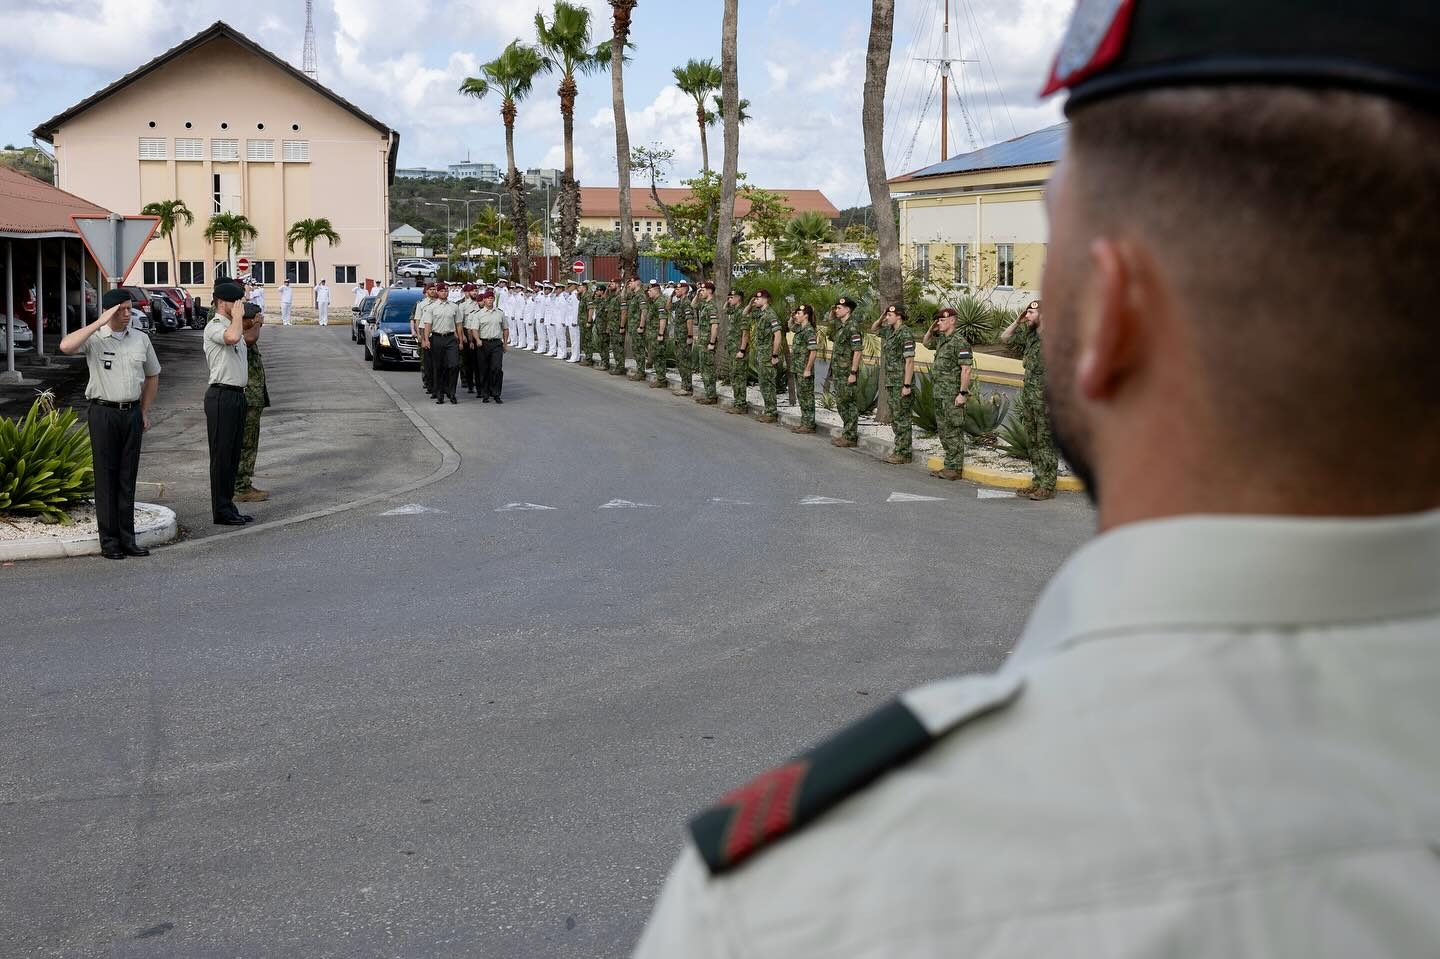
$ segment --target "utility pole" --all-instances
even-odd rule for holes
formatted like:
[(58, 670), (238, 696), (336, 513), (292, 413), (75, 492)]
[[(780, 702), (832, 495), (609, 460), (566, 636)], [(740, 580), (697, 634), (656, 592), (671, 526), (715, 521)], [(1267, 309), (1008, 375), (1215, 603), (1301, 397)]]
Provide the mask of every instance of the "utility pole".
[[(941, 80), (941, 111), (940, 156), (941, 161), (948, 159), (948, 107), (951, 64), (979, 63), (977, 61), (950, 56), (950, 0), (942, 0), (944, 8), (944, 22), (942, 42), (942, 56), (938, 58), (917, 58), (919, 61), (939, 65)], [(966, 125), (968, 137), (973, 147), (977, 145), (967, 112), (962, 101), (961, 109)]]
[(312, 80), (318, 80), (318, 71), (314, 28), (313, 23), (313, 0), (305, 0), (306, 20), (302, 58), (302, 71)]

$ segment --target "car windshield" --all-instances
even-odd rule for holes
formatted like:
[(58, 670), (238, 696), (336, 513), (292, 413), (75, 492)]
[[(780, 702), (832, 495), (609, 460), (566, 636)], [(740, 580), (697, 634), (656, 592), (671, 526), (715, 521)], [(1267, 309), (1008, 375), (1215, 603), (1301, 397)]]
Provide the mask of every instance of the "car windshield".
[(399, 300), (390, 300), (386, 305), (381, 322), (386, 323), (408, 323), (412, 315), (415, 306), (419, 299), (406, 298)]

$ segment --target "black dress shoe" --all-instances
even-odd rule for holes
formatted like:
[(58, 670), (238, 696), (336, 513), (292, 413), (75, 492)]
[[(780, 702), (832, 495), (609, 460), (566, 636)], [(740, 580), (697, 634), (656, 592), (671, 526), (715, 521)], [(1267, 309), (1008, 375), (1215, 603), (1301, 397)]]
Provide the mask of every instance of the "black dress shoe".
[(147, 548), (142, 547), (138, 545), (122, 546), (123, 553), (128, 556), (137, 557), (146, 557), (150, 555), (151, 551)]
[(101, 554), (103, 558), (110, 560), (121, 560), (125, 559), (127, 554), (122, 550), (104, 550)]
[(498, 396), (493, 399), (496, 404), (503, 405), (503, 400)]
[(247, 524), (253, 522), (254, 522), (254, 517), (250, 515), (246, 514), (238, 514), (239, 519)]
[(458, 405), (458, 400), (454, 394), (450, 394), (449, 399), (450, 403), (454, 405)]
[(486, 397), (482, 397), (482, 403), (486, 404), (490, 403), (490, 399), (487, 395)]
[(435, 403), (438, 405), (442, 405), (446, 402), (443, 396), (435, 398)]
[(216, 517), (212, 520), (216, 525), (233, 526), (244, 526), (251, 520), (238, 514), (233, 516)]

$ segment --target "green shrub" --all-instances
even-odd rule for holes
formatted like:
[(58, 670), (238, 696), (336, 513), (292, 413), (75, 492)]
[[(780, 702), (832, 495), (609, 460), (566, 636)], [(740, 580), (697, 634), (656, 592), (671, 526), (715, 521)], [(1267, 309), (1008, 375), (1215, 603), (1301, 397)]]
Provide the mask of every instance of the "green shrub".
[[(879, 367), (862, 364), (857, 377), (859, 415), (872, 415), (878, 406), (880, 375)], [(825, 381), (822, 392), (818, 398), (819, 404), (828, 410), (835, 411), (837, 406), (834, 391), (840, 373), (837, 371)]]
[(916, 370), (914, 377), (914, 391), (912, 395), (912, 415), (914, 427), (932, 436), (938, 433), (936, 414), (933, 379), (930, 373)]
[(998, 435), (1001, 450), (1009, 455), (1026, 460), (1030, 460), (1031, 437), (1023, 425), (1021, 418), (1017, 415), (1006, 420), (1000, 429)]
[(976, 384), (964, 407), (964, 431), (977, 444), (993, 447), (997, 445), (999, 432), (1010, 411), (1011, 401), (1003, 394), (995, 392), (983, 396)]
[(957, 331), (971, 346), (993, 343), (1003, 326), (999, 326), (996, 312), (991, 305), (972, 296), (962, 294), (951, 305), (957, 312)]
[(87, 430), (77, 425), (76, 411), (56, 412), (50, 394), (43, 394), (33, 405), (23, 420), (0, 419), (0, 514), (40, 517), (65, 524), (70, 522), (68, 510), (92, 498), (94, 486), (90, 444)]

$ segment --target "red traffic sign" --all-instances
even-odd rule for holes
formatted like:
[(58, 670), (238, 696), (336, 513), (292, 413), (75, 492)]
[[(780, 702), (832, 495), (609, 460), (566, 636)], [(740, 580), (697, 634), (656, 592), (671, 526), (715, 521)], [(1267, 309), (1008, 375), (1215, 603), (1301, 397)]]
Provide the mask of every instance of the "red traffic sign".
[(572, 272), (576, 274), (583, 274), (586, 270), (586, 266), (583, 260), (576, 260), (572, 266)]
[(250, 268), (250, 260), (246, 257), (242, 256), (236, 260), (237, 271), (242, 274), (248, 272)]

